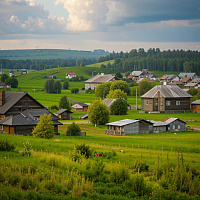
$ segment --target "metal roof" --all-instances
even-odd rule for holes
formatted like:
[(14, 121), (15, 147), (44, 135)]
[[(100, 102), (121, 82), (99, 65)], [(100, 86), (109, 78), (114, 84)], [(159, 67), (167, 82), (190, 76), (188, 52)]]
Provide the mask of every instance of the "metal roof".
[(108, 123), (104, 125), (117, 126), (123, 126), (138, 122), (140, 122), (138, 121), (144, 122), (144, 121), (150, 124), (154, 124), (152, 122), (144, 120), (145, 119), (138, 119), (134, 120), (130, 119), (123, 119), (125, 120), (121, 120), (109, 123)]
[(20, 92), (5, 92), (5, 102), (3, 106), (0, 106), (0, 114), (4, 114), (13, 106), (21, 99), (26, 95), (27, 95), (40, 105), (45, 108), (45, 107), (32, 97), (28, 94), (29, 93), (18, 91)]
[(167, 125), (177, 120), (184, 122), (182, 123), (187, 123), (183, 121), (178, 118), (177, 118), (168, 117), (164, 119), (161, 121), (167, 123)]
[(131, 73), (135, 78), (135, 76), (139, 76), (143, 73), (140, 71), (134, 71)]
[(168, 124), (162, 121), (158, 121), (150, 120), (150, 122), (152, 122), (154, 127), (161, 126), (166, 126)]
[[(112, 104), (118, 99), (105, 99), (100, 103), (105, 103), (108, 108), (110, 109)], [(126, 102), (127, 106), (130, 106), (123, 97), (122, 100)]]
[(143, 98), (158, 98), (158, 92), (160, 92), (160, 97), (169, 98), (191, 98), (192, 96), (176, 85), (158, 85), (156, 86), (140, 97)]
[(190, 104), (196, 105), (199, 105), (200, 103), (200, 99), (199, 99), (195, 101)]
[(177, 76), (182, 77), (190, 77), (197, 76), (196, 73), (181, 73)]
[(29, 109), (31, 110), (26, 110), (23, 112), (17, 115), (13, 116), (9, 116), (1, 120), (0, 119), (0, 123), (1, 125), (16, 126), (21, 126), (25, 125), (27, 126), (35, 125), (39, 122), (33, 117), (40, 117), (40, 116), (45, 114), (47, 115), (51, 114), (52, 119), (53, 123), (53, 125), (62, 125), (62, 123), (58, 122), (59, 118), (49, 111), (45, 109)]
[(84, 82), (87, 83), (99, 83), (108, 82), (112, 80), (113, 79), (118, 80), (118, 78), (117, 77), (110, 74), (102, 75), (103, 74), (99, 74), (95, 75), (95, 76), (91, 78)]
[(193, 87), (199, 84), (197, 83), (190, 82), (186, 84), (185, 87)]
[(67, 109), (61, 109), (54, 114), (59, 114), (57, 115), (64, 113), (65, 112), (69, 113), (73, 113), (73, 112)]
[(82, 106), (83, 107), (88, 107), (89, 105), (85, 103), (80, 102), (76, 102), (75, 104), (70, 107), (72, 107), (77, 104)]
[(188, 82), (191, 78), (192, 77), (184, 77), (181, 81), (184, 83)]

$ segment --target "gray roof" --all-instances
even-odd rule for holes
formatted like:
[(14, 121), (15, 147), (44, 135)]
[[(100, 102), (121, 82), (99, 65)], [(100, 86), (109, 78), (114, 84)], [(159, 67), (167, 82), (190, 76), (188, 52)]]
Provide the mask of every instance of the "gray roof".
[(192, 77), (197, 76), (196, 73), (181, 73), (177, 76), (182, 77)]
[(156, 86), (140, 97), (143, 98), (158, 98), (158, 92), (160, 92), (160, 96), (166, 98), (191, 98), (192, 96), (176, 85), (158, 85)]
[(42, 104), (41, 104), (28, 94), (29, 93), (18, 91), (20, 92), (5, 92), (5, 102), (3, 106), (0, 106), (0, 114), (4, 114), (12, 107), (21, 99), (26, 95), (27, 95), (35, 101), (40, 105), (45, 108)]
[(200, 103), (200, 99), (199, 99), (195, 101), (190, 104), (196, 105), (199, 105)]
[(199, 83), (200, 82), (200, 78), (195, 78), (190, 82), (195, 83)]
[(1, 120), (0, 119), (0, 123), (1, 125), (16, 126), (24, 126), (22, 125), (30, 126), (35, 125), (39, 122), (35, 119), (35, 117), (39, 118), (40, 116), (45, 114), (47, 115), (51, 114), (52, 119), (53, 123), (53, 125), (62, 125), (62, 123), (58, 122), (59, 118), (49, 111), (45, 109), (29, 109), (31, 110), (26, 110), (19, 114), (14, 116), (9, 116)]
[[(108, 108), (110, 109), (112, 104), (118, 99), (105, 99), (100, 103), (105, 103)], [(124, 100), (126, 102), (127, 106), (130, 106), (126, 101), (125, 99), (121, 99)]]
[(133, 71), (131, 74), (134, 76), (139, 76), (143, 73), (140, 71)]
[(73, 112), (67, 109), (61, 109), (54, 114), (59, 114), (57, 115), (64, 113), (65, 112), (69, 113), (73, 113)]
[(165, 122), (167, 125), (177, 120), (184, 122), (182, 123), (187, 123), (183, 121), (178, 118), (166, 117), (168, 118), (163, 119), (162, 122)]
[(151, 120), (149, 121), (152, 122), (154, 127), (161, 126), (166, 126), (168, 124), (166, 123), (161, 121), (157, 121)]
[(145, 119), (138, 119), (134, 120), (130, 119), (123, 119), (125, 120), (121, 120), (109, 123), (105, 124), (106, 125), (117, 126), (119, 126), (119, 127), (127, 125), (141, 121), (143, 121), (147, 122), (151, 124), (154, 124), (152, 122), (144, 120)]
[(99, 74), (95, 75), (95, 76), (91, 78), (84, 82), (87, 83), (99, 83), (108, 82), (112, 80), (113, 79), (118, 80), (118, 78), (117, 77), (110, 74), (103, 75)]
[(76, 104), (81, 105), (83, 107), (88, 107), (89, 105), (85, 103), (80, 102), (76, 102), (75, 104), (70, 107), (72, 107)]

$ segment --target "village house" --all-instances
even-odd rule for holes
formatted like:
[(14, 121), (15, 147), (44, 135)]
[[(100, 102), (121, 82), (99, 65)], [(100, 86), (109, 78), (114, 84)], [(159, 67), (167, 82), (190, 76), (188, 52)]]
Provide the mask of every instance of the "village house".
[(177, 81), (181, 80), (180, 79), (178, 76), (173, 74), (174, 75), (165, 75), (160, 78), (160, 82), (162, 83), (166, 82), (167, 83)]
[(47, 77), (51, 79), (56, 79), (56, 75), (48, 75)]
[(105, 134), (116, 135), (120, 135), (137, 134), (145, 134), (152, 133), (153, 131), (153, 123), (150, 122), (143, 119), (138, 119), (134, 120), (130, 119), (126, 119), (118, 121), (117, 121), (105, 124), (107, 125), (107, 129), (105, 132)]
[[(108, 108), (111, 109), (112, 104), (118, 99), (105, 99), (100, 103), (105, 103)], [(125, 99), (122, 99), (126, 102), (128, 109), (131, 109), (131, 106), (127, 103)]]
[(180, 73), (178, 76), (182, 79), (186, 77), (190, 77), (191, 79), (198, 78), (197, 74), (195, 73)]
[(200, 83), (200, 78), (198, 77), (199, 78), (195, 78), (190, 82), (195, 83)]
[(0, 88), (3, 89), (7, 89), (11, 87), (2, 82), (0, 82)]
[(145, 78), (140, 76), (142, 76), (142, 71), (134, 71), (130, 74), (134, 77), (131, 79), (135, 82), (136, 82), (141, 78)]
[(88, 90), (88, 89), (95, 90), (96, 87), (100, 84), (107, 82), (112, 82), (116, 80), (119, 80), (119, 78), (117, 78), (117, 77), (110, 74), (105, 74), (104, 76), (104, 73), (100, 73), (102, 74), (98, 74), (94, 76), (86, 81), (85, 82), (85, 89)]
[(0, 76), (4, 74), (4, 71), (1, 70), (0, 72)]
[(74, 111), (87, 111), (89, 104), (88, 102), (88, 104), (80, 102), (76, 102), (75, 104), (71, 106)]
[(166, 118), (161, 121), (155, 121), (151, 120), (149, 121), (153, 123), (153, 131), (154, 133), (167, 132), (185, 132), (185, 126), (186, 122), (183, 121), (178, 118), (166, 117), (168, 118)]
[(174, 85), (183, 86), (184, 85), (182, 81), (172, 81), (174, 82), (169, 82), (169, 85)]
[(9, 76), (12, 77), (14, 76), (14, 71), (12, 70), (9, 71)]
[(29, 72), (25, 69), (21, 69), (21, 75), (27, 74)]
[(184, 85), (184, 89), (188, 90), (193, 88), (198, 89), (199, 87), (199, 83), (197, 83), (189, 82), (188, 84)]
[(26, 110), (21, 113), (14, 116), (9, 116), (1, 120), (0, 121), (0, 132), (3, 133), (15, 135), (31, 135), (34, 127), (37, 125), (40, 116), (45, 114), (47, 115), (51, 114), (52, 119), (54, 128), (54, 134), (58, 134), (58, 125), (62, 125), (63, 124), (58, 121), (59, 119), (59, 118), (49, 111), (45, 109), (29, 109), (31, 110)]
[(70, 72), (66, 74), (66, 78), (70, 79), (77, 76), (76, 75), (74, 72)]
[(200, 113), (200, 99), (197, 100), (191, 103), (191, 111), (196, 113)]
[(25, 110), (30, 109), (41, 109), (46, 108), (27, 93), (19, 91), (17, 92), (9, 92), (1, 91), (0, 94), (0, 117), (1, 119), (11, 115), (16, 115), (20, 113)]
[(190, 99), (192, 96), (176, 85), (158, 85), (153, 88), (143, 95), (141, 97), (142, 110), (144, 111), (153, 112), (160, 112), (164, 113), (173, 112), (189, 112), (190, 110)]
[(54, 114), (60, 118), (62, 120), (67, 120), (72, 119), (72, 116), (70, 116), (70, 113), (74, 113), (73, 112), (67, 109), (61, 109), (55, 113)]
[(186, 77), (181, 80), (181, 81), (184, 85), (187, 84), (192, 81), (191, 77)]

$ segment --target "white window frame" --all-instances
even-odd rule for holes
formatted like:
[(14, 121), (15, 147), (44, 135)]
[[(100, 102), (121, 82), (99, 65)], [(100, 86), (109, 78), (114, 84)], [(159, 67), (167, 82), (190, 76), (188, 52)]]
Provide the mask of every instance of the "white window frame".
[(180, 101), (176, 101), (176, 106), (178, 106), (182, 103)]
[(171, 102), (170, 101), (166, 101), (166, 106), (170, 106), (171, 104)]

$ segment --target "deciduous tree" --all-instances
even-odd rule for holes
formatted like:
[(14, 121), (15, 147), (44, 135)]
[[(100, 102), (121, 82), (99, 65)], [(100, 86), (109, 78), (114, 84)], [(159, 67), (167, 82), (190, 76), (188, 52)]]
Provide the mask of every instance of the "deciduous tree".
[(116, 81), (112, 82), (110, 89), (113, 90), (120, 89), (126, 93), (127, 93), (128, 96), (130, 93), (130, 88), (127, 82), (126, 81), (118, 80), (120, 81)]
[(62, 109), (66, 109), (71, 110), (71, 107), (69, 106), (69, 102), (67, 98), (67, 96), (64, 96), (60, 99), (59, 104), (59, 108)]
[(111, 82), (105, 82), (107, 83), (103, 83), (99, 85), (95, 88), (95, 94), (96, 96), (101, 98), (104, 99), (106, 97), (110, 90)]
[(17, 79), (13, 77), (10, 77), (6, 79), (5, 82), (6, 85), (9, 85), (13, 88), (17, 88), (18, 86), (18, 80)]
[(40, 116), (39, 121), (35, 127), (34, 128), (32, 133), (35, 137), (48, 138), (48, 139), (53, 137), (54, 135), (54, 128), (52, 119), (51, 114), (47, 115), (45, 114), (42, 116)]
[(138, 86), (139, 90), (139, 92), (140, 96), (144, 94), (148, 91), (154, 86), (150, 83), (148, 78), (144, 78), (139, 84)]
[(88, 112), (87, 110), (89, 120), (94, 124), (97, 125), (103, 125), (107, 123), (108, 121), (109, 123), (109, 110), (106, 105), (99, 100), (94, 100), (90, 106), (88, 108)]
[(110, 90), (109, 94), (105, 97), (107, 98), (114, 99), (121, 98), (125, 98), (123, 99), (127, 100), (127, 94), (123, 91), (121, 89), (117, 89), (115, 90)]
[(122, 99), (117, 99), (116, 102), (115, 100), (111, 106), (111, 113), (114, 115), (126, 115), (128, 110), (128, 107), (126, 102)]

